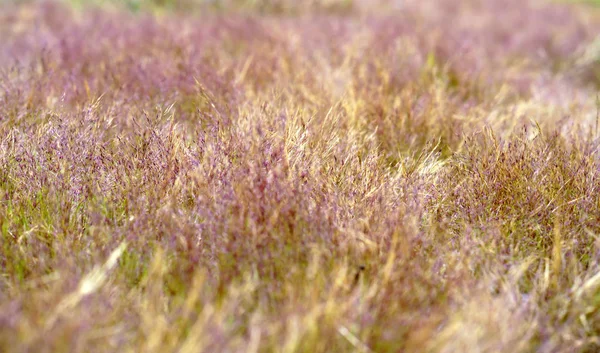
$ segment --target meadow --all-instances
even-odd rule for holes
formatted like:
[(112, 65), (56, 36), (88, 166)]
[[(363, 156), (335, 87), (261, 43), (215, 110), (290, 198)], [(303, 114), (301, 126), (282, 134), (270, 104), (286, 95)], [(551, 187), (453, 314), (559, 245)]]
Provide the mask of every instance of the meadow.
[(0, 352), (306, 352), (491, 352), (599, 352), (600, 344), (600, 8), (589, 2), (526, 0), (245, 0), (0, 1)]

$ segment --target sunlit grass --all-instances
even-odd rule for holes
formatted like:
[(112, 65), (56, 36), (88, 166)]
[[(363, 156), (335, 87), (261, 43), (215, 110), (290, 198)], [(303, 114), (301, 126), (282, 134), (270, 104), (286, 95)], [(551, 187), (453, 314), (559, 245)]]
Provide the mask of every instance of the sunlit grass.
[(592, 352), (600, 349), (600, 257), (599, 63), (595, 54), (600, 18), (573, 5), (514, 0), (444, 1), (331, 1), (296, 2), (290, 1), (139, 1), (94, 3), (73, 1), (0, 3), (0, 352)]

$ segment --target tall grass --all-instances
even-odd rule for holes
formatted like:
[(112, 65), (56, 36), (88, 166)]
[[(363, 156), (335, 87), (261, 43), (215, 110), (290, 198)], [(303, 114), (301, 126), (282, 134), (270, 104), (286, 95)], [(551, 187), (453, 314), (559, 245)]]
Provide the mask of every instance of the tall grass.
[(600, 167), (597, 93), (599, 62), (593, 50), (600, 23), (599, 14), (575, 6), (534, 1), (407, 1), (402, 2), (318, 1), (215, 2), (156, 1), (105, 7), (82, 2), (1, 3), (0, 17), (0, 352), (592, 352), (600, 349), (600, 251)]

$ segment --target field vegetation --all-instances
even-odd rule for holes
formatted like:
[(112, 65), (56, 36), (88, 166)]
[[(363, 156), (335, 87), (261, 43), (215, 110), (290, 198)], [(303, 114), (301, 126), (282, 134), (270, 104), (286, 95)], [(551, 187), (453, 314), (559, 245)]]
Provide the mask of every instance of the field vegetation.
[(600, 10), (591, 4), (534, 0), (332, 0), (98, 1), (0, 1), (0, 352), (439, 352), (600, 352)]

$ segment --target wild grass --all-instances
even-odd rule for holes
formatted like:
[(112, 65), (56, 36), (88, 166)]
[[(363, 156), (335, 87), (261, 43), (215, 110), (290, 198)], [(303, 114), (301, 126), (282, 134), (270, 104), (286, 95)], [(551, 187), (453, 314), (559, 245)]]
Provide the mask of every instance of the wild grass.
[(600, 65), (597, 47), (600, 18), (590, 7), (534, 1), (381, 1), (374, 3), (357, 1), (257, 2), (134, 1), (101, 5), (81, 1), (1, 3), (0, 11), (0, 352), (592, 352), (600, 350), (600, 134), (597, 95)]

